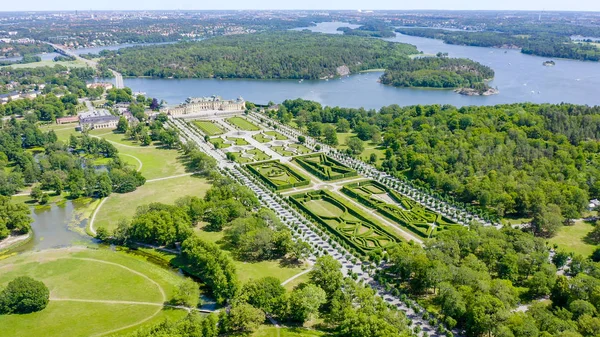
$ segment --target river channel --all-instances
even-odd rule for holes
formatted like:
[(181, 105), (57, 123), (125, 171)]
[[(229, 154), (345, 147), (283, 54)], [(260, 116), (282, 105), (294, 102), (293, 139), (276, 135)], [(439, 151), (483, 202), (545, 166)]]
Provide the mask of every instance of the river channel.
[[(300, 82), (295, 80), (189, 79), (170, 79), (126, 78), (124, 83), (134, 91), (145, 92), (149, 96), (164, 99), (170, 106), (180, 103), (188, 97), (196, 96), (219, 95), (225, 98), (236, 98), (240, 96), (250, 101), (263, 104), (270, 101), (279, 102), (288, 99), (302, 98), (317, 101), (324, 105), (333, 106), (376, 108), (392, 104), (406, 105), (423, 104), (451, 104), (456, 106), (475, 105), (491, 105), (521, 102), (548, 103), (559, 103), (563, 102), (593, 105), (600, 104), (600, 99), (597, 94), (600, 83), (600, 63), (558, 59), (555, 67), (546, 67), (542, 65), (546, 58), (522, 54), (517, 50), (449, 45), (439, 40), (408, 36), (399, 34), (395, 38), (385, 39), (389, 41), (408, 43), (416, 45), (418, 49), (426, 54), (434, 54), (438, 52), (446, 52), (452, 57), (463, 57), (472, 59), (495, 69), (496, 77), (489, 85), (499, 88), (500, 94), (491, 96), (463, 96), (448, 90), (397, 88), (384, 85), (377, 82), (382, 73), (376, 72), (351, 75), (342, 79), (306, 81)], [(339, 23), (321, 23), (314, 27), (303, 28), (322, 33), (341, 33), (335, 30), (341, 26), (355, 26)]]

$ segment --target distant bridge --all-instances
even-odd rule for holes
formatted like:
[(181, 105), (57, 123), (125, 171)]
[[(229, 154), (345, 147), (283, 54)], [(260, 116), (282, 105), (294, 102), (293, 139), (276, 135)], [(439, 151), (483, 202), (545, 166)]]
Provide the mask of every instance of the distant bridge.
[[(85, 63), (89, 66), (95, 68), (99, 67), (97, 61), (90, 60), (83, 58), (67, 49), (66, 49), (61, 46), (54, 44), (46, 42), (54, 48), (55, 52), (65, 56), (72, 57)], [(115, 87), (120, 89), (124, 87), (124, 83), (122, 75), (118, 72), (111, 69), (109, 69), (115, 78)]]

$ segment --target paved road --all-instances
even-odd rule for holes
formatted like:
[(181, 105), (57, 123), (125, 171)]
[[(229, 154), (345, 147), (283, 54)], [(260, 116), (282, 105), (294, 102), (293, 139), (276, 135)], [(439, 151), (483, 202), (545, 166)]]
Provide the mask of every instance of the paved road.
[[(83, 58), (67, 49), (59, 45), (54, 44), (46, 42), (53, 47), (60, 53), (76, 58), (78, 60), (82, 61), (91, 67), (96, 68), (98, 67), (98, 63), (96, 61), (90, 60)], [(115, 78), (115, 87), (120, 89), (124, 87), (124, 83), (123, 78), (121, 74), (111, 69), (109, 69), (112, 73)]]

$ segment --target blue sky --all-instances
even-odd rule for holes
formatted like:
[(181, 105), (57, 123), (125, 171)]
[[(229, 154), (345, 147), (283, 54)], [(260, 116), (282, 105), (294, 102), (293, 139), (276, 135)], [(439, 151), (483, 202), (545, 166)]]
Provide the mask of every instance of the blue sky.
[(226, 9), (396, 9), (400, 10), (419, 9), (486, 10), (504, 9), (519, 10), (563, 10), (586, 11), (600, 11), (600, 0), (512, 0), (492, 1), (470, 0), (422, 0), (418, 1), (396, 0), (372, 0), (368, 1), (346, 0), (305, 0), (301, 1), (279, 0), (173, 0), (108, 0), (92, 1), (70, 0), (39, 0), (19, 1), (3, 0), (0, 11), (35, 10), (144, 10), (169, 9), (195, 10)]

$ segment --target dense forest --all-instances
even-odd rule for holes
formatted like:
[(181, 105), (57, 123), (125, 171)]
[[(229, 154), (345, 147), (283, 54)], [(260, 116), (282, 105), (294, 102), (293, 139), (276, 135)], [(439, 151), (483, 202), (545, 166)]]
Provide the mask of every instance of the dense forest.
[(489, 89), (484, 81), (494, 78), (494, 71), (488, 67), (467, 59), (454, 59), (443, 57), (422, 57), (413, 59), (400, 59), (387, 68), (381, 79), (381, 83), (401, 87), (420, 87), (443, 88), (470, 88), (482, 91)]
[(407, 35), (431, 38), (440, 39), (449, 44), (464, 45), (486, 47), (513, 48), (520, 48), (522, 53), (540, 56), (563, 58), (591, 61), (600, 61), (600, 49), (594, 45), (587, 43), (580, 43), (571, 41), (570, 37), (566, 35), (556, 35), (543, 32), (535, 35), (527, 35), (527, 32), (518, 33), (507, 33), (495, 31), (471, 32), (453, 31), (436, 29), (420, 28), (400, 28), (395, 31)]
[[(469, 207), (481, 207), (492, 211), (501, 216), (507, 215), (552, 217), (558, 220), (579, 218), (589, 199), (600, 197), (600, 160), (599, 156), (600, 124), (600, 108), (565, 104), (558, 105), (525, 103), (506, 105), (456, 108), (448, 105), (413, 106), (403, 107), (394, 105), (375, 110), (322, 107), (319, 103), (299, 99), (284, 101), (278, 115), (283, 122), (292, 119), (314, 136), (321, 136), (324, 124), (352, 129), (359, 139), (372, 141), (385, 149), (385, 157), (382, 164), (384, 170), (452, 199), (463, 202)], [(545, 224), (537, 234), (551, 236), (556, 229), (555, 221)]]
[(336, 30), (342, 31), (344, 35), (351, 35), (367, 37), (374, 37), (383, 38), (396, 37), (392, 27), (386, 25), (376, 24), (366, 24), (354, 29), (347, 27), (341, 27)]
[(374, 68), (387, 68), (395, 59), (418, 53), (414, 46), (352, 36), (339, 36), (301, 32), (273, 32), (221, 37), (195, 42), (173, 44), (175, 45), (126, 48), (113, 53), (100, 63), (120, 72), (126, 76), (183, 77), (251, 78), (268, 79), (273, 78), (314, 79), (338, 76), (338, 67), (347, 66), (353, 72)]
[[(397, 293), (401, 292), (417, 296), (423, 304), (435, 310), (448, 327), (461, 327), (469, 337), (486, 336), (502, 336), (506, 337), (523, 336), (541, 337), (552, 336), (597, 336), (600, 332), (599, 299), (596, 293), (600, 288), (600, 263), (576, 254), (569, 262), (569, 255), (559, 252), (551, 257), (543, 239), (535, 238), (530, 234), (516, 229), (477, 228), (473, 230), (447, 231), (429, 242), (424, 246), (402, 243), (389, 251), (388, 268), (381, 271), (378, 278)], [(559, 268), (565, 269), (557, 274)], [(522, 304), (521, 310), (515, 309)]]

